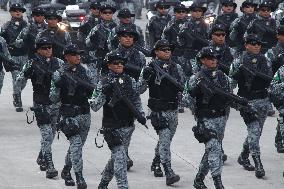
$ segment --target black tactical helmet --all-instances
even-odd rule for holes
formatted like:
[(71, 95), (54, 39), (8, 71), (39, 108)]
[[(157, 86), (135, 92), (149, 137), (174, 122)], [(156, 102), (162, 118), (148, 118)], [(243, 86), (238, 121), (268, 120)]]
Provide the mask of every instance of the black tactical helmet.
[(124, 9), (120, 9), (117, 15), (118, 18), (128, 18), (135, 17), (135, 14), (132, 14), (129, 9), (125, 8)]
[(49, 38), (43, 37), (38, 39), (35, 41), (35, 48), (38, 49), (43, 46), (48, 45), (52, 45), (52, 44), (51, 40), (47, 39)]
[(234, 1), (235, 0), (221, 0), (220, 2), (222, 6), (227, 5), (231, 5), (235, 8), (233, 9), (236, 9), (237, 5)]
[(189, 11), (191, 11), (198, 8), (199, 10), (200, 8), (203, 12), (204, 14), (207, 10), (207, 7), (205, 7), (204, 3), (198, 2), (193, 3), (189, 8)]
[(162, 40), (158, 40), (155, 44), (153, 49), (156, 50), (162, 47), (171, 47), (169, 48), (173, 49), (173, 47), (169, 42), (169, 41), (165, 39), (160, 39)]
[(101, 2), (91, 2), (90, 6), (88, 7), (91, 9), (100, 9), (101, 4), (99, 3)]
[(217, 56), (215, 50), (211, 47), (203, 47), (198, 53), (196, 56), (197, 61), (200, 62), (201, 59), (204, 58), (217, 58)]
[(56, 10), (52, 9), (48, 11), (47, 11), (45, 15), (45, 17), (46, 19), (55, 18), (60, 22), (62, 19), (61, 15), (58, 14)]
[(14, 3), (16, 4), (12, 4), (10, 7), (9, 12), (14, 11), (20, 10), (22, 13), (26, 12), (26, 10), (23, 6), (23, 5), (19, 3)]
[(84, 51), (83, 50), (79, 50), (79, 47), (75, 44), (70, 44), (72, 45), (67, 45), (64, 50), (63, 53), (64, 55), (71, 54), (78, 54), (79, 55), (83, 53)]
[(252, 42), (257, 42), (263, 44), (263, 42), (262, 42), (260, 37), (258, 35), (254, 34), (249, 34), (245, 36), (244, 35), (245, 40), (245, 44)]
[(45, 10), (43, 8), (39, 7), (35, 7), (32, 11), (32, 16), (37, 15), (45, 15)]
[(139, 35), (135, 29), (129, 26), (120, 26), (117, 31), (117, 33), (116, 33), (118, 37), (119, 37), (125, 34), (129, 34), (134, 36), (134, 40), (136, 41), (138, 39)]
[(171, 8), (170, 7), (169, 3), (165, 0), (162, 0), (158, 1), (155, 5), (155, 9), (156, 9), (160, 7), (165, 7), (167, 9)]
[(103, 10), (108, 10), (108, 9), (112, 11), (114, 14), (116, 12), (116, 8), (115, 8), (112, 6), (108, 4), (105, 4), (101, 5), (99, 9), (100, 9), (101, 12), (105, 11)]
[(259, 9), (263, 7), (266, 7), (272, 9), (273, 7), (273, 3), (269, 0), (263, 0), (259, 5), (258, 7)]
[(186, 5), (181, 4), (177, 4), (174, 8), (174, 12), (183, 11), (189, 12), (189, 9), (184, 6)]
[(255, 9), (257, 8), (258, 4), (253, 1), (255, 0), (245, 0), (240, 7), (241, 12), (243, 8), (249, 5), (253, 6)]
[(217, 31), (221, 31), (226, 32), (226, 27), (222, 24), (213, 24), (210, 29), (208, 33), (210, 38), (211, 38), (213, 33)]
[(105, 56), (104, 63), (105, 61), (105, 65), (110, 64), (114, 61), (116, 61), (120, 60), (124, 62), (124, 64), (126, 63), (127, 59), (123, 57), (123, 55), (119, 52), (117, 50), (113, 50), (115, 51), (112, 51), (106, 54), (108, 55)]

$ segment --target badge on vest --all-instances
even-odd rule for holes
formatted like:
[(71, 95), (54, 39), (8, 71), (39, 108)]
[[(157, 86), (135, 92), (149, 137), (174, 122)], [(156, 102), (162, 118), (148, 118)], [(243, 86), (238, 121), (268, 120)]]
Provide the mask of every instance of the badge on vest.
[(123, 84), (124, 82), (125, 81), (121, 78), (118, 79), (119, 84)]
[(17, 26), (21, 25), (20, 24), (17, 20), (14, 24)]
[(253, 58), (252, 61), (253, 64), (257, 63), (257, 59), (255, 58)]

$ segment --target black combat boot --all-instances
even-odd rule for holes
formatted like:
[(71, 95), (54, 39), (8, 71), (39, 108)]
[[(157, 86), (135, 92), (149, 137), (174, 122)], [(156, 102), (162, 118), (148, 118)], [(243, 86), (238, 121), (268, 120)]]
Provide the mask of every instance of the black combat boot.
[(39, 166), (40, 166), (40, 170), (42, 171), (46, 171), (46, 165), (45, 160), (43, 156), (41, 151), (40, 151), (36, 161)]
[(197, 189), (207, 189), (207, 188), (204, 183), (205, 175), (202, 173), (197, 173), (196, 177), (195, 178), (193, 186)]
[(76, 179), (77, 189), (87, 189), (87, 185), (83, 177), (82, 172), (81, 170), (80, 172), (76, 172), (75, 175), (76, 175)]
[(179, 181), (180, 180), (180, 176), (175, 174), (171, 167), (171, 162), (165, 162), (167, 163), (163, 163), (163, 167), (165, 172), (166, 178), (166, 185), (171, 185)]
[(260, 155), (253, 155), (252, 157), (254, 161), (255, 165), (255, 175), (257, 178), (261, 178), (265, 176), (265, 170), (263, 168), (262, 161), (261, 163)]
[(108, 189), (108, 186), (109, 182), (102, 179), (100, 182), (100, 183), (98, 187), (98, 189)]
[(161, 169), (160, 162), (161, 164), (160, 160), (160, 157), (159, 156), (155, 156), (155, 158), (153, 160), (151, 167), (151, 171), (155, 172), (154, 173), (154, 176), (157, 177), (163, 177), (163, 173)]
[(127, 170), (128, 172), (133, 165), (133, 160), (131, 160), (128, 154), (127, 152)]
[(14, 99), (13, 104), (15, 106), (16, 110), (16, 112), (23, 112), (22, 104), (21, 97), (21, 93), (16, 93), (18, 94), (13, 94), (13, 101)]
[(65, 180), (65, 185), (68, 186), (75, 186), (75, 183), (71, 175), (70, 171), (72, 167), (70, 166), (65, 165), (61, 173), (61, 178)]
[(278, 153), (284, 153), (284, 141), (281, 139), (283, 138), (280, 131), (279, 131), (277, 127), (277, 132), (275, 138), (275, 146), (277, 150)]
[(243, 166), (245, 170), (252, 171), (256, 170), (255, 169), (253, 165), (251, 165), (249, 158), (249, 153), (250, 153), (248, 145), (243, 145), (243, 150), (239, 156), (238, 159), (238, 163)]
[(218, 175), (218, 176), (213, 177), (215, 189), (225, 189), (222, 183), (221, 176), (222, 175)]
[(46, 174), (46, 178), (50, 178), (50, 179), (55, 177), (58, 176), (58, 172), (54, 167), (54, 165), (52, 159), (52, 154), (50, 153), (46, 153), (45, 156), (45, 160), (47, 167)]

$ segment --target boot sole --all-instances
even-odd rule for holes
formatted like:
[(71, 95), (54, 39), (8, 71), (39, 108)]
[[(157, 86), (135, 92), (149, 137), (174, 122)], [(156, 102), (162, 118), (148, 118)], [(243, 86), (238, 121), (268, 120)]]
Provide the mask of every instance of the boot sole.
[(238, 162), (245, 170), (250, 171), (255, 171), (255, 168), (249, 168), (245, 167), (243, 162), (242, 162), (240, 158), (238, 158)]
[(195, 189), (208, 189), (205, 185), (201, 187), (197, 185), (194, 183), (193, 185)]
[(177, 177), (173, 177), (175, 178), (169, 182), (166, 182), (166, 186), (167, 184), (168, 186), (173, 184), (179, 181), (180, 179), (180, 177), (179, 176), (175, 176)]
[(55, 177), (58, 176), (58, 172), (50, 172), (52, 173), (48, 173), (45, 175), (47, 176), (45, 177), (50, 179)]
[(258, 176), (256, 172), (255, 176), (260, 179), (264, 177), (265, 175), (265, 173), (263, 173), (259, 175)]
[[(75, 186), (75, 182), (72, 178), (72, 180), (66, 180), (66, 178), (61, 172), (61, 178), (65, 181), (65, 185), (68, 186)], [(69, 181), (71, 182), (68, 182)]]

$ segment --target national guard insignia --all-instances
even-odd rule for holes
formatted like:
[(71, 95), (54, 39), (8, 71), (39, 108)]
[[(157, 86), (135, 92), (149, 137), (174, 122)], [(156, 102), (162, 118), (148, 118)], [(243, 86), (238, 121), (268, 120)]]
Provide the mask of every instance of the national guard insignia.
[(252, 60), (253, 65), (254, 64), (257, 63), (257, 59), (255, 58), (253, 59)]
[(122, 78), (118, 78), (120, 79), (118, 80), (120, 84), (123, 84), (124, 82)]

